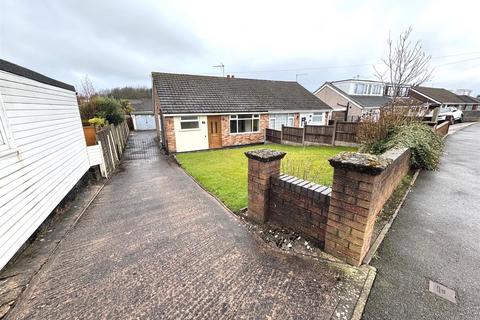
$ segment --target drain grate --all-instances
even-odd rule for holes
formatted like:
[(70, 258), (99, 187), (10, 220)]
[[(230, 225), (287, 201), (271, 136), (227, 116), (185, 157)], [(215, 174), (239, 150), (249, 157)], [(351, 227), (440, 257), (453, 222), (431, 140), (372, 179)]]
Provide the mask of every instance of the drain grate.
[(454, 290), (447, 287), (439, 283), (438, 283), (431, 280), (429, 282), (429, 291), (451, 302), (456, 303), (456, 293)]

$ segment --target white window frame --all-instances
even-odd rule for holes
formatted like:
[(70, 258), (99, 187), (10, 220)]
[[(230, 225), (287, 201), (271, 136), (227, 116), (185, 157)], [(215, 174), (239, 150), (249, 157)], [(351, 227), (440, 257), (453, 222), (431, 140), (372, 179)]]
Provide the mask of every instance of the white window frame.
[[(200, 121), (198, 116), (181, 116), (180, 119), (180, 131), (197, 131), (201, 130), (200, 125)], [(195, 128), (182, 128), (182, 123), (195, 123), (195, 122), (197, 123), (197, 127)], [(194, 119), (182, 119), (184, 118), (196, 118)]]
[[(269, 121), (268, 126), (269, 124), (269, 129), (280, 130), (281, 130), (281, 128), (277, 128), (276, 123), (277, 125), (277, 116), (280, 115), (286, 115), (287, 121), (285, 125), (288, 126), (294, 127), (295, 125), (295, 113), (271, 113), (273, 114), (269, 114)], [(274, 123), (274, 124), (272, 128), (271, 123), (272, 119)]]
[[(260, 114), (255, 114), (251, 113), (253, 114), (231, 114), (229, 117), (229, 130), (230, 134), (234, 135), (241, 134), (248, 134), (257, 133), (261, 132), (260, 123)], [(239, 124), (238, 126), (239, 120), (251, 120), (251, 125), (252, 131), (244, 132), (238, 132)], [(237, 132), (232, 132), (231, 129), (231, 123), (232, 121), (236, 121), (236, 126)], [(258, 120), (258, 129), (257, 131), (253, 131), (253, 122), (254, 120)], [(251, 115), (251, 117), (249, 118), (239, 118), (239, 115), (245, 116), (246, 115)]]
[[(317, 124), (317, 123), (324, 124), (324, 112), (314, 112), (312, 116), (312, 123)], [(316, 117), (320, 117), (321, 120), (319, 121), (314, 121), (315, 116)]]
[(8, 122), (6, 113), (2, 96), (0, 92), (0, 135), (2, 139), (0, 146), (0, 156), (9, 153), (16, 151), (16, 146), (14, 142)]

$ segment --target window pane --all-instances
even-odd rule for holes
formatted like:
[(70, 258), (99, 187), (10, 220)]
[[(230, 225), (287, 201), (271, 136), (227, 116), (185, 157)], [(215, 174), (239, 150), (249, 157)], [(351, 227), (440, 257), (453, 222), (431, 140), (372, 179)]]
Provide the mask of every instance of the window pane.
[(197, 121), (193, 121), (189, 122), (180, 122), (181, 126), (181, 129), (195, 129), (199, 128), (199, 122)]
[(238, 120), (238, 131), (239, 133), (246, 132), (251, 132), (252, 130), (252, 120), (248, 119), (249, 120)]
[(293, 127), (294, 125), (294, 119), (290, 117), (289, 116), (287, 125)]
[(355, 94), (363, 94), (365, 89), (365, 85), (361, 83), (357, 83), (355, 86)]
[(254, 119), (253, 122), (253, 131), (259, 131), (259, 119)]
[(254, 113), (253, 118), (259, 118), (259, 114), (255, 114)]
[(252, 118), (252, 114), (241, 114), (237, 116), (239, 117), (237, 118), (242, 119), (248, 119)]
[(230, 123), (230, 133), (237, 133), (237, 120), (231, 120)]
[(198, 120), (198, 117), (196, 116), (182, 116), (181, 119), (181, 121), (185, 121), (186, 119), (186, 121), (191, 120)]
[(231, 120), (232, 119), (237, 118), (237, 115), (230, 115)]
[(271, 129), (275, 129), (275, 119), (270, 119), (269, 122), (269, 128)]
[(288, 118), (287, 114), (277, 114), (276, 117), (277, 123), (276, 123), (278, 131), (279, 130), (280, 130), (282, 125), (287, 126), (288, 124)]

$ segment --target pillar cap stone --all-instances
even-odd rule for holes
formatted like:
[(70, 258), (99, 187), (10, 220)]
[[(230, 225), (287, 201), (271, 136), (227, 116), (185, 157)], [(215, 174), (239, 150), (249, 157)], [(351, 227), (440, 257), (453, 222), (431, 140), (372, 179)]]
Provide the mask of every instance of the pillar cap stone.
[(285, 152), (268, 149), (257, 149), (259, 150), (254, 150), (245, 152), (245, 154), (247, 158), (256, 160), (262, 162), (269, 162), (282, 159), (286, 154)]
[(381, 156), (369, 154), (353, 152), (343, 152), (329, 159), (330, 164), (335, 168), (347, 169), (358, 172), (365, 173), (373, 175), (377, 175), (384, 171), (389, 165), (393, 162), (392, 159)]

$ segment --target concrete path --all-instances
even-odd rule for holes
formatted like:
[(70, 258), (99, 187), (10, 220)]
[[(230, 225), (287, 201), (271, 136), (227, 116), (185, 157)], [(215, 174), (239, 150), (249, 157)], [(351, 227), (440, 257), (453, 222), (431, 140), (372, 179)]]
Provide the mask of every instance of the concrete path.
[[(434, 172), (422, 171), (413, 190), (409, 195), (404, 205), (371, 264), (377, 268), (377, 276), (364, 313), (363, 319), (480, 319), (480, 133), (480, 124), (474, 124), (446, 138), (446, 150), (439, 170)], [(456, 291), (456, 304), (429, 292), (429, 279), (437, 282)]]
[(347, 319), (351, 314), (366, 277), (361, 270), (273, 251), (249, 233), (242, 223), (196, 184), (175, 164), (159, 153), (153, 138), (154, 132), (132, 133), (119, 172), (115, 174), (77, 224), (60, 244), (56, 252), (30, 284), (23, 297), (9, 315), (7, 319), (128, 319), (132, 318), (183, 319), (235, 319), (240, 318), (261, 319)]

